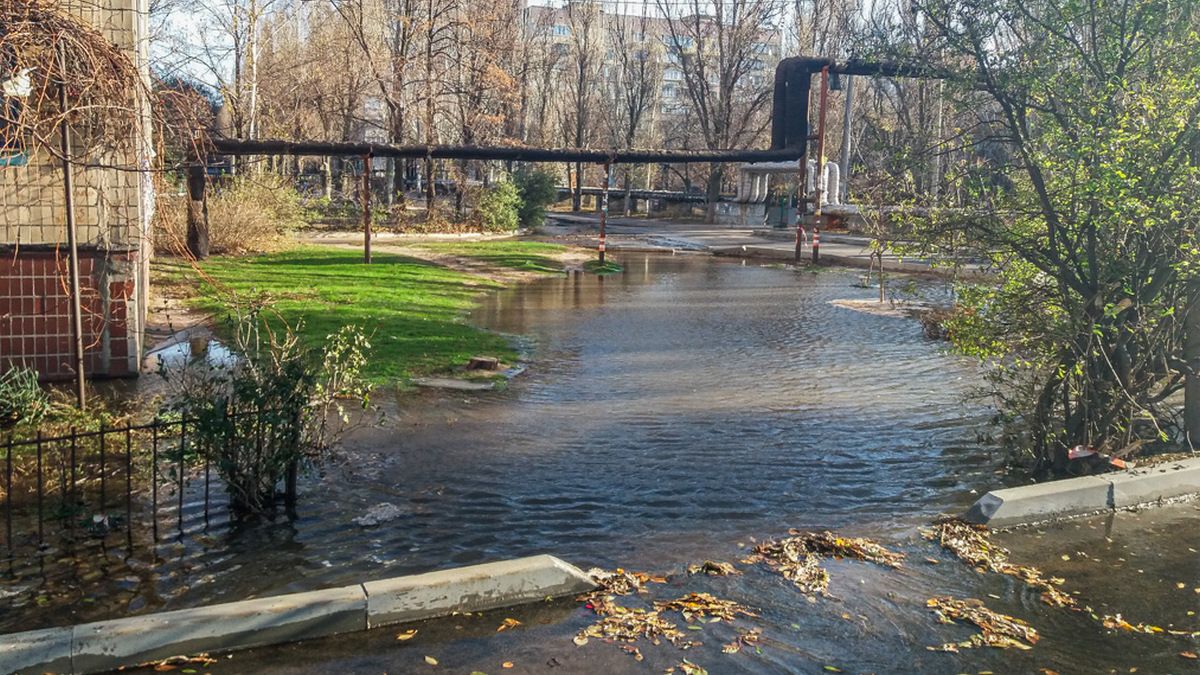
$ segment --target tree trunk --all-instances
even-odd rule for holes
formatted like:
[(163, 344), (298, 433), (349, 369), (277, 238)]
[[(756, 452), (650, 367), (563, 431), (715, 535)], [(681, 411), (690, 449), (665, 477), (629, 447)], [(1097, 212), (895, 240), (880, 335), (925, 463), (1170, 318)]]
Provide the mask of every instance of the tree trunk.
[(1185, 379), (1184, 419), (1188, 443), (1193, 448), (1200, 446), (1200, 297), (1193, 300), (1185, 318), (1185, 333), (1184, 356), (1188, 369)]
[(187, 248), (192, 257), (201, 261), (210, 255), (209, 229), (208, 216), (206, 201), (206, 186), (207, 178), (206, 167), (202, 164), (197, 164), (189, 167), (187, 184), (189, 194), (186, 241)]

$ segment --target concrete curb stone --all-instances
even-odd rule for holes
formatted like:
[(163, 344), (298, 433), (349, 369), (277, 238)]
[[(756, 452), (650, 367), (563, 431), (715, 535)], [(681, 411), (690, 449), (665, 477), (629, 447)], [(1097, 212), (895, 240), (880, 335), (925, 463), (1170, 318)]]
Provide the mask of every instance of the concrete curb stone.
[(991, 491), (976, 501), (963, 517), (966, 521), (999, 528), (1131, 507), (1200, 493), (1200, 457), (1128, 471), (1067, 479)]
[(4, 636), (0, 640), (0, 673), (39, 674), (49, 672), (72, 672), (72, 652), (73, 630), (69, 627), (30, 631)]
[(541, 555), (373, 582), (363, 584), (368, 597), (367, 621), (370, 628), (444, 615), (452, 611), (481, 611), (587, 592), (597, 587), (594, 582), (576, 568), (552, 556)]
[(86, 673), (107, 671), (185, 654), (223, 652), (353, 632), (387, 624), (448, 615), (456, 611), (482, 611), (585, 592), (597, 585), (579, 569), (553, 556), (542, 555), (372, 582), (332, 589), (284, 595), (52, 629), (30, 631), (0, 636), (0, 673)]

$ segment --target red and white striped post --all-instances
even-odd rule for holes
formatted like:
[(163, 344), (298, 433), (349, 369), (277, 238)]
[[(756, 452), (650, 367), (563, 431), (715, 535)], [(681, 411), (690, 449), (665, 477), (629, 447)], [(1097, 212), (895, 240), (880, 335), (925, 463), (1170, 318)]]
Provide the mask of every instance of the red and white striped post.
[(812, 246), (812, 261), (814, 264), (819, 263), (819, 251), (820, 247), (819, 230), (819, 224), (814, 225), (814, 232)]
[(606, 227), (609, 209), (609, 187), (611, 179), (611, 162), (606, 162), (604, 166), (605, 168), (605, 175), (601, 198), (600, 221), (598, 251), (598, 260), (601, 265), (605, 264), (606, 252)]

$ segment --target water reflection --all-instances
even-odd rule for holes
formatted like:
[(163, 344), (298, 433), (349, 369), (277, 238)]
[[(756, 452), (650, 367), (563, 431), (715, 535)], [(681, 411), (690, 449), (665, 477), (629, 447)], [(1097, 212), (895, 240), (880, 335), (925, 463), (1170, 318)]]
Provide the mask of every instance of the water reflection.
[[(394, 403), (387, 427), (358, 432), (322, 473), (304, 480), (298, 518), (232, 528), (221, 513), (205, 524), (190, 497), (182, 510), (190, 529), (181, 540), (137, 547), (133, 556), (105, 559), (100, 576), (77, 575), (78, 561), (44, 560), (6, 580), (0, 627), (9, 630), (318, 587), (540, 552), (553, 552), (580, 564), (669, 570), (700, 558), (731, 558), (750, 537), (774, 536), (790, 527), (840, 528), (910, 545), (915, 526), (971, 500), (969, 490), (994, 485), (995, 460), (974, 439), (988, 411), (967, 399), (977, 373), (970, 362), (943, 354), (942, 345), (925, 340), (917, 323), (831, 307), (832, 298), (871, 297), (852, 271), (806, 272), (691, 256), (628, 256), (624, 275), (564, 275), (494, 294), (471, 317), (492, 330), (530, 336), (535, 365), (505, 393), (408, 393)], [(746, 580), (745, 594), (768, 593), (750, 602), (785, 624), (793, 622), (795, 594), (767, 578)], [(853, 575), (913, 599), (928, 592), (928, 578), (883, 578), (874, 570), (853, 568)], [(364, 528), (351, 521), (382, 502), (399, 506), (403, 516)], [(859, 644), (884, 628), (861, 628), (830, 619), (827, 629)], [(890, 595), (867, 595), (856, 611), (893, 614)], [(180, 344), (162, 356), (185, 361), (193, 357), (192, 345)], [(927, 638), (924, 616), (896, 625)], [(209, 345), (205, 358), (226, 358), (218, 345)], [(887, 663), (888, 655), (872, 652), (866, 663)]]

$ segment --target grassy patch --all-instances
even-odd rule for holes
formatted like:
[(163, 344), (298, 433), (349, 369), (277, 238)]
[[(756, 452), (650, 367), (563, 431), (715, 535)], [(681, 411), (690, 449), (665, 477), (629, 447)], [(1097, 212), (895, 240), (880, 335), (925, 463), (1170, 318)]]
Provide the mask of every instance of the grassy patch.
[(517, 240), (493, 240), (489, 241), (445, 242), (428, 242), (419, 244), (419, 248), (438, 253), (475, 259), (494, 266), (526, 271), (554, 273), (563, 271), (563, 265), (556, 256), (566, 251), (567, 247), (561, 245), (541, 242)]
[(623, 265), (610, 261), (606, 261), (602, 264), (597, 260), (591, 260), (584, 263), (583, 267), (587, 271), (599, 275), (606, 275), (620, 273), (624, 271)]
[(368, 333), (372, 346), (365, 375), (373, 383), (382, 384), (446, 370), (465, 363), (472, 355), (492, 355), (510, 361), (516, 354), (503, 337), (466, 325), (461, 318), (474, 305), (481, 290), (498, 288), (500, 284), (400, 255), (376, 254), (372, 265), (363, 265), (359, 251), (307, 246), (271, 254), (234, 258), (215, 258), (203, 263), (203, 269), (221, 290), (206, 281), (200, 283), (199, 296), (193, 300), (197, 307), (221, 317), (227, 309), (228, 289), (245, 298), (268, 293), (281, 319), (293, 325), (301, 323), (300, 338), (309, 347), (319, 347), (327, 336), (346, 324), (358, 324)]

